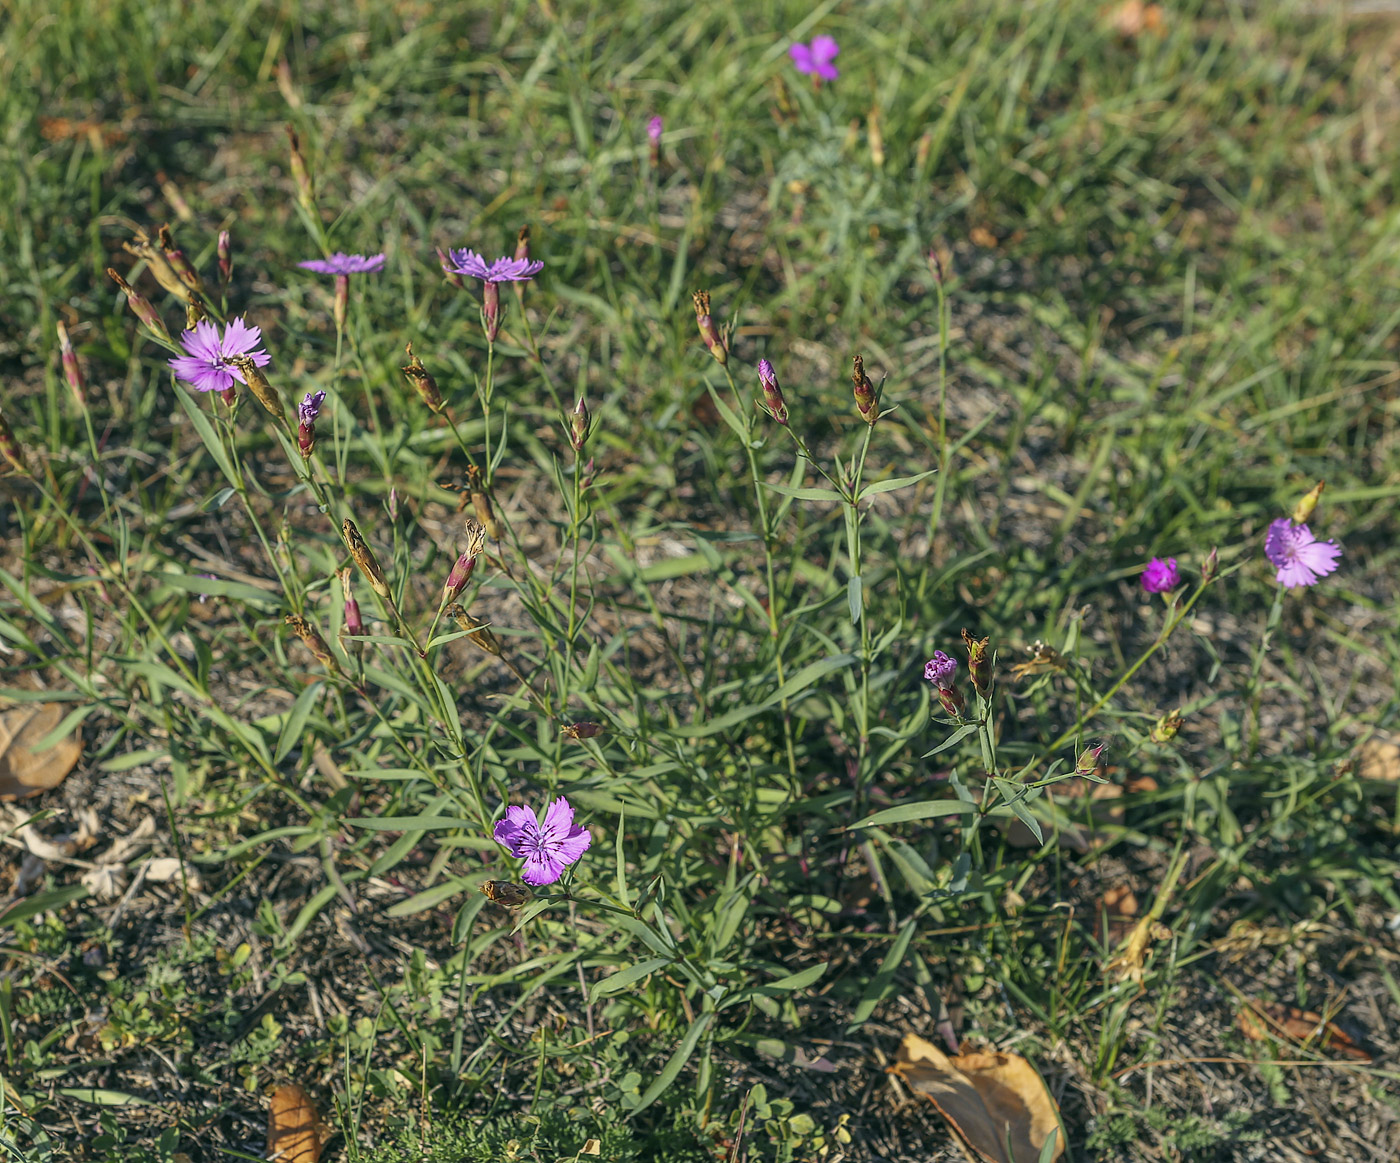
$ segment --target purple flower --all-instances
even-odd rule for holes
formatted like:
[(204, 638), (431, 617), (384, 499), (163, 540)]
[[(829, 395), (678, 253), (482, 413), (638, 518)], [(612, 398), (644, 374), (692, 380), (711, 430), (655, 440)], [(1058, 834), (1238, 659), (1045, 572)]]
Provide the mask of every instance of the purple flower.
[(511, 257), (502, 257), (489, 264), (485, 260), (470, 249), (448, 250), (447, 260), (443, 264), (443, 268), (447, 273), (465, 275), (490, 283), (522, 281), (530, 279), (544, 267), (543, 262)]
[(591, 844), (591, 835), (586, 829), (573, 823), (574, 809), (562, 795), (547, 806), (542, 825), (533, 812), (522, 806), (508, 807), (505, 818), (496, 823), (493, 834), (496, 841), (506, 847), (513, 856), (525, 859), (521, 877), (528, 885), (541, 886), (554, 883), (562, 876), (565, 866), (578, 861)]
[(797, 70), (802, 73), (813, 74), (822, 79), (833, 82), (839, 75), (837, 68), (831, 63), (840, 51), (839, 45), (831, 36), (816, 36), (809, 45), (798, 42), (790, 46), (789, 53)]
[(326, 395), (326, 391), (319, 391), (314, 393), (307, 393), (303, 400), (298, 406), (298, 417), (301, 424), (313, 424), (318, 417), (319, 412)]
[(1176, 558), (1167, 559), (1153, 558), (1144, 570), (1141, 579), (1142, 588), (1149, 593), (1165, 593), (1175, 588), (1180, 581)]
[(653, 144), (659, 143), (662, 137), (664, 124), (662, 118), (658, 115), (654, 115), (649, 120), (647, 126), (647, 133), (650, 140)]
[(1277, 567), (1276, 580), (1286, 589), (1317, 584), (1318, 579), (1335, 571), (1342, 549), (1333, 541), (1321, 542), (1314, 537), (1306, 524), (1295, 524), (1285, 517), (1271, 522), (1265, 541), (1265, 553), (1270, 562)]
[(325, 259), (308, 260), (296, 264), (302, 268), (328, 275), (343, 275), (368, 273), (380, 270), (386, 261), (383, 253), (367, 257), (359, 254), (348, 255), (338, 251)]
[(249, 326), (241, 316), (228, 322), (221, 338), (217, 325), (207, 320), (199, 322), (193, 330), (182, 333), (181, 344), (188, 354), (167, 361), (178, 378), (200, 392), (225, 391), (235, 382), (246, 383), (243, 374), (226, 361), (230, 355), (247, 355), (257, 367), (270, 364), (270, 356), (257, 346), (261, 339), (260, 327)]
[(952, 678), (958, 667), (956, 660), (941, 651), (935, 651), (933, 658), (927, 662), (924, 671), (924, 678), (938, 688), (943, 689), (951, 685)]

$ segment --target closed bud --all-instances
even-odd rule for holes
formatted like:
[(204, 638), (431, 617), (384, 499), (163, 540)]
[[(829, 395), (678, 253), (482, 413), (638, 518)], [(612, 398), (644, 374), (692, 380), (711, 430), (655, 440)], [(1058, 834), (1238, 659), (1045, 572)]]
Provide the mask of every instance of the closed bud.
[(374, 591), (382, 598), (392, 604), (391, 593), (384, 575), (371, 548), (366, 544), (353, 520), (346, 518), (341, 529), (351, 556)]
[(129, 306), (140, 322), (156, 335), (173, 346), (173, 341), (167, 328), (148, 300), (127, 283), (124, 277), (111, 268), (107, 268), (106, 273), (126, 295)]
[(293, 127), (287, 125), (286, 130), (290, 147), (290, 168), (299, 199), (304, 209), (310, 212), (314, 210), (315, 202), (314, 185), (301, 150), (299, 138)]
[(158, 241), (166, 260), (181, 282), (190, 291), (198, 294), (204, 291), (202, 279), (187, 259), (182, 250), (175, 246), (172, 234), (168, 225), (162, 225), (158, 231)]
[(433, 377), (427, 371), (419, 358), (413, 352), (411, 342), (405, 346), (411, 362), (402, 368), (404, 374), (429, 409), (438, 415), (445, 410), (445, 403)]
[(333, 305), (333, 318), (337, 332), (344, 332), (348, 310), (349, 284), (349, 276), (345, 274), (336, 275)]
[(226, 287), (231, 280), (232, 271), (231, 244), (230, 231), (224, 230), (219, 233), (217, 245), (218, 267), (221, 283)]
[(1179, 708), (1161, 717), (1150, 731), (1150, 738), (1153, 743), (1163, 744), (1169, 742), (1175, 738), (1184, 722), (1184, 718)]
[(1201, 567), (1202, 583), (1206, 584), (1214, 580), (1218, 572), (1218, 549), (1213, 546)]
[(1319, 481), (1297, 504), (1292, 514), (1292, 523), (1299, 525), (1306, 524), (1317, 506), (1325, 486), (1325, 481)]
[(1076, 764), (1075, 774), (1081, 776), (1093, 776), (1099, 765), (1099, 758), (1106, 747), (1106, 743), (1100, 743), (1088, 748), (1080, 754)]
[(571, 445), (576, 452), (581, 452), (585, 445), (590, 429), (590, 414), (584, 399), (579, 397), (576, 407), (570, 414), (570, 433)]
[(941, 286), (946, 282), (946, 273), (944, 263), (937, 246), (930, 248), (926, 256), (930, 271), (937, 284)]
[(489, 343), (494, 343), (499, 333), (501, 316), (499, 294), (499, 283), (488, 280), (483, 283), (482, 300), (483, 322), (485, 335)]
[(0, 459), (7, 463), (22, 475), (29, 475), (23, 456), (22, 450), (13, 432), (2, 414), (0, 414)]
[(722, 337), (710, 313), (710, 294), (706, 291), (695, 291), (692, 296), (699, 331), (704, 342), (713, 357), (723, 366), (727, 366), (728, 352)]
[(306, 618), (296, 614), (288, 614), (285, 620), (325, 669), (332, 674), (340, 674), (340, 669), (319, 631)]
[(854, 396), (860, 415), (869, 425), (874, 426), (878, 419), (878, 399), (874, 388), (864, 369), (863, 357), (858, 353), (853, 359), (853, 369), (852, 380), (854, 387)]
[(66, 327), (62, 320), (58, 320), (55, 325), (59, 343), (61, 362), (66, 381), (75, 400), (81, 408), (85, 405), (84, 387), (80, 367)]
[(363, 635), (365, 631), (359, 606), (353, 595), (351, 584), (351, 572), (347, 567), (337, 572), (342, 588), (344, 603), (344, 627), (346, 634), (354, 636)]
[(966, 707), (965, 701), (959, 690), (952, 686), (934, 688), (936, 696), (946, 712), (955, 718), (961, 719), (965, 715)]
[(788, 412), (784, 397), (771, 362), (766, 359), (761, 359), (758, 364), (758, 372), (766, 406), (771, 416), (777, 423), (786, 426), (789, 420)]
[(974, 639), (964, 628), (961, 634), (968, 652), (968, 666), (969, 674), (975, 690), (983, 698), (989, 697), (992, 689), (993, 677), (992, 661), (989, 652), (989, 637), (978, 640)]
[(599, 723), (591, 721), (582, 721), (563, 726), (561, 730), (563, 735), (568, 738), (577, 741), (597, 737), (605, 731), (605, 727)]
[(255, 362), (247, 354), (234, 354), (226, 357), (226, 361), (240, 372), (248, 389), (271, 416), (279, 420), (285, 420), (285, 408), (277, 393)]
[(310, 457), (316, 440), (315, 424), (326, 395), (325, 390), (313, 393), (307, 393), (298, 407), (298, 444), (303, 457)]

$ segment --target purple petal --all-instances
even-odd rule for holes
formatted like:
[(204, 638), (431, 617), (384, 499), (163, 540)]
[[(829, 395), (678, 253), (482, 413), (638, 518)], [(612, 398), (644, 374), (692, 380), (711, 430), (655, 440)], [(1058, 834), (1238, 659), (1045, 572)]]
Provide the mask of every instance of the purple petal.
[(220, 354), (220, 340), (217, 326), (208, 320), (203, 320), (198, 323), (193, 331), (185, 331), (181, 337), (181, 344), (191, 356), (210, 361), (216, 360)]
[(448, 256), (451, 266), (444, 264), (444, 269), (457, 273), (484, 280), (489, 277), (489, 269), (484, 259), (468, 248), (455, 250), (449, 249)]
[(816, 70), (811, 49), (805, 44), (799, 42), (791, 45), (789, 49), (789, 55), (798, 71), (804, 73), (811, 73)]
[(561, 796), (548, 805), (543, 822), (542, 830), (551, 841), (556, 835), (561, 837), (568, 834), (573, 827), (574, 809), (567, 799)]
[(588, 829), (581, 826), (575, 826), (568, 834), (561, 839), (555, 840), (551, 848), (565, 864), (571, 864), (579, 860), (591, 844), (592, 836)]
[(1281, 517), (1270, 524), (1265, 541), (1265, 555), (1271, 563), (1277, 566), (1283, 565), (1286, 559), (1288, 550), (1294, 542), (1295, 530), (1290, 520)]
[(307, 260), (297, 263), (299, 267), (310, 270), (317, 273), (328, 274), (338, 273), (331, 260)]
[(527, 808), (517, 805), (508, 808), (505, 817), (496, 823), (493, 832), (495, 840), (509, 849), (515, 857), (523, 854), (519, 849), (522, 842), (537, 836), (539, 829), (535, 814)]
[(821, 78), (828, 81), (833, 81), (839, 77), (839, 70), (834, 66), (826, 62), (818, 62), (815, 66), (815, 72)]
[(816, 36), (811, 43), (810, 50), (813, 60), (819, 64), (827, 63), (834, 59), (840, 52), (839, 46), (835, 39), (829, 36)]
[(525, 883), (535, 886), (542, 886), (554, 883), (559, 880), (566, 866), (549, 851), (526, 855), (522, 870), (522, 879)]
[(226, 325), (222, 341), (222, 353), (226, 356), (234, 354), (248, 354), (257, 346), (261, 338), (261, 331), (259, 327), (248, 325), (244, 317), (240, 316), (232, 319)]

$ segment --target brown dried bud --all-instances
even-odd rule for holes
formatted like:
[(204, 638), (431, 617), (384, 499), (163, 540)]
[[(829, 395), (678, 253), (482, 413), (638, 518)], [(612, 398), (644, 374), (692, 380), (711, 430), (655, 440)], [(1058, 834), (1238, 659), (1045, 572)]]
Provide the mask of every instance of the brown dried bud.
[(488, 623), (479, 620), (459, 605), (454, 604), (446, 611), (467, 634), (470, 641), (485, 652), (495, 657), (501, 657), (502, 649), (499, 640), (490, 629)]
[(372, 588), (379, 596), (392, 604), (391, 593), (381, 569), (373, 552), (363, 539), (353, 520), (346, 518), (342, 526), (342, 532), (350, 554)]
[(442, 414), (445, 408), (445, 402), (432, 376), (427, 371), (419, 358), (413, 352), (411, 342), (405, 346), (411, 362), (402, 368), (403, 373), (418, 393), (427, 407), (436, 414)]
[(55, 325), (60, 349), (61, 363), (66, 381), (75, 400), (81, 408), (85, 405), (84, 386), (80, 367), (66, 327), (62, 320), (58, 320)]
[(854, 387), (854, 396), (860, 415), (869, 425), (874, 426), (878, 419), (878, 401), (875, 390), (864, 369), (863, 358), (860, 354), (855, 354), (853, 361), (853, 370), (852, 379)]
[(285, 419), (285, 408), (277, 393), (255, 362), (247, 354), (234, 354), (226, 356), (226, 362), (234, 367), (242, 374), (245, 384), (270, 415), (279, 420)]
[(1150, 738), (1153, 743), (1163, 744), (1169, 742), (1174, 739), (1184, 722), (1184, 718), (1179, 708), (1161, 717), (1150, 731)]
[(124, 277), (112, 268), (107, 268), (106, 273), (126, 295), (129, 306), (140, 322), (155, 334), (169, 343), (173, 344), (169, 331), (149, 301), (126, 282)]
[(288, 614), (285, 620), (316, 658), (328, 672), (336, 675), (340, 673), (339, 665), (331, 654), (329, 648), (317, 629), (306, 618), (296, 614)]
[(992, 663), (989, 653), (989, 636), (976, 641), (965, 628), (961, 634), (968, 652), (968, 669), (971, 680), (977, 693), (984, 698), (990, 697), (993, 679)]
[[(519, 261), (529, 262), (529, 246), (530, 228), (526, 225), (520, 228), (517, 238), (517, 243), (514, 254), (514, 258)], [(523, 304), (523, 296), (527, 280), (514, 280), (512, 284), (518, 303)]]
[(703, 340), (713, 357), (723, 366), (727, 366), (728, 352), (720, 333), (710, 313), (710, 294), (706, 291), (695, 291), (692, 296), (699, 331)]
[(1293, 523), (1299, 525), (1306, 524), (1317, 506), (1325, 486), (1325, 481), (1320, 481), (1296, 505), (1291, 518)]
[(153, 246), (149, 237), (144, 230), (137, 230), (134, 241), (123, 242), (122, 246), (125, 251), (144, 262), (162, 288), (182, 301), (188, 301), (191, 295), (191, 289), (176, 272), (162, 251)]
[(193, 331), (200, 322), (208, 318), (202, 301), (192, 296), (186, 304), (186, 329)]
[(24, 460), (22, 449), (3, 415), (0, 413), (0, 458), (7, 462), (18, 472), (23, 475), (30, 475)]
[(467, 488), (476, 518), (492, 540), (500, 540), (503, 530), (495, 514), (491, 496), (484, 483), (480, 468), (475, 465), (470, 465), (467, 470)]
[(573, 724), (566, 725), (561, 728), (562, 734), (571, 740), (582, 740), (596, 737), (605, 731), (605, 727), (601, 724), (591, 721), (581, 721)]

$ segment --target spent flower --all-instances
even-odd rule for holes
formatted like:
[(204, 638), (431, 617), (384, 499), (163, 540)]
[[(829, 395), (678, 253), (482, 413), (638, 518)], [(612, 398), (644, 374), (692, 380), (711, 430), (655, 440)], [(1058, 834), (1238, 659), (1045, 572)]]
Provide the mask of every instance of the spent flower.
[(314, 447), (315, 439), (315, 423), (326, 396), (326, 391), (319, 391), (314, 393), (308, 392), (298, 406), (298, 443), (303, 457), (309, 457)]
[(1284, 517), (1271, 522), (1265, 541), (1265, 556), (1277, 568), (1276, 579), (1285, 589), (1315, 585), (1320, 578), (1334, 572), (1342, 550), (1334, 541), (1318, 541), (1306, 524), (1295, 524)]
[(566, 866), (578, 861), (591, 844), (591, 836), (587, 829), (574, 823), (574, 809), (563, 795), (547, 805), (542, 821), (528, 807), (510, 806), (504, 818), (496, 823), (493, 832), (494, 838), (514, 856), (524, 861), (521, 877), (524, 882), (533, 886), (550, 885), (560, 879)]
[(778, 424), (787, 426), (789, 419), (788, 410), (772, 364), (766, 358), (759, 361), (757, 369), (766, 405), (771, 416)]

